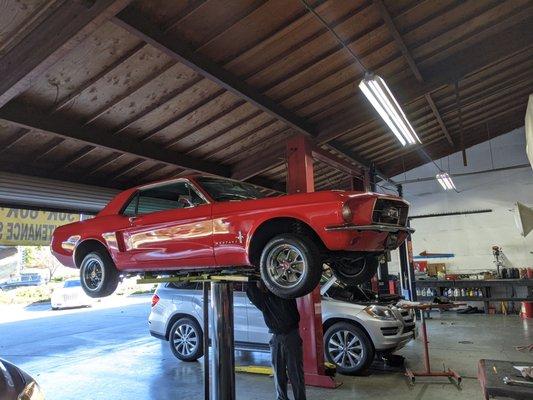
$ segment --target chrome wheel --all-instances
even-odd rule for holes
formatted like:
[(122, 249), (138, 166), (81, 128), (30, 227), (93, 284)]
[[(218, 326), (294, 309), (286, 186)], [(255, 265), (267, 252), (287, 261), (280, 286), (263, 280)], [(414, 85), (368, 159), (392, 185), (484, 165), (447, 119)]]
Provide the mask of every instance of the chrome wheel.
[(193, 326), (187, 323), (179, 324), (175, 330), (172, 339), (174, 347), (177, 353), (185, 358), (190, 356), (196, 352), (199, 345), (199, 339), (198, 334)]
[(85, 287), (90, 291), (96, 291), (100, 289), (103, 283), (105, 274), (102, 260), (96, 257), (92, 257), (84, 260), (82, 267), (81, 276), (83, 280)]
[(353, 333), (347, 330), (340, 330), (333, 334), (329, 340), (328, 345), (328, 351), (333, 361), (339, 366), (350, 369), (359, 365), (364, 355), (364, 349), (362, 344), (358, 337)]
[(271, 249), (267, 256), (266, 261), (267, 272), (272, 281), (276, 283), (278, 286), (289, 289), (295, 287), (304, 279), (308, 266), (306, 261), (301, 251), (296, 246), (288, 244), (281, 244)]

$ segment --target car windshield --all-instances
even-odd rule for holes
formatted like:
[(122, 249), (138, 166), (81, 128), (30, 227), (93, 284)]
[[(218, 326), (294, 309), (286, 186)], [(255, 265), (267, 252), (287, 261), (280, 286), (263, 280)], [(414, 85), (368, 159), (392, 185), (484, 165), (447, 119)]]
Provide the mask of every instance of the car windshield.
[(73, 280), (71, 281), (65, 281), (64, 286), (64, 288), (76, 287), (80, 287), (81, 286), (81, 282), (78, 280)]
[(263, 198), (266, 197), (252, 185), (246, 183), (223, 179), (207, 177), (198, 177), (196, 180), (209, 195), (216, 201), (236, 201)]

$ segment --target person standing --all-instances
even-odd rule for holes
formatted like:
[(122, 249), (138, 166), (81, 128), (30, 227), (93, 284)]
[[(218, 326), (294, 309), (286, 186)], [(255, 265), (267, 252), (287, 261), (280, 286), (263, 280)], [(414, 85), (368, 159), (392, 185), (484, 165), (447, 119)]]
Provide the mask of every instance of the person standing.
[(291, 382), (293, 393), (295, 400), (306, 400), (303, 360), (302, 340), (299, 333), (299, 322), (300, 318), (295, 299), (284, 299), (272, 294), (260, 280), (257, 284), (249, 283), (246, 292), (249, 299), (262, 313), (266, 324), (272, 336), (270, 341), (271, 359), (277, 395), (277, 400), (289, 400), (287, 392), (288, 381)]

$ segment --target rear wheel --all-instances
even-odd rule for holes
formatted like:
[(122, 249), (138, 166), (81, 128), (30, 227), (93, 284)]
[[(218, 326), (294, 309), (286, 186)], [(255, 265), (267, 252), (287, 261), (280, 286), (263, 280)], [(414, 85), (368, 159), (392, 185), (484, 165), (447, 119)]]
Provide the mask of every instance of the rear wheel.
[(374, 349), (370, 340), (360, 328), (348, 322), (338, 322), (331, 326), (326, 332), (324, 339), (325, 354), (328, 361), (336, 365), (336, 369), (340, 373), (348, 375), (355, 375), (363, 372), (370, 366), (374, 358)]
[(117, 287), (119, 280), (119, 274), (110, 256), (107, 252), (99, 250), (95, 250), (84, 257), (80, 267), (80, 277), (81, 285), (84, 291), (89, 297), (98, 298), (108, 296), (114, 292)]
[(333, 272), (337, 278), (347, 285), (357, 285), (369, 281), (376, 273), (380, 262), (379, 257), (375, 253), (367, 254), (364, 253), (358, 254), (345, 253), (345, 254), (338, 255), (330, 261), (330, 265)]
[(171, 350), (178, 359), (188, 362), (195, 361), (203, 356), (203, 333), (198, 323), (193, 318), (184, 317), (175, 322), (170, 331), (169, 336), (169, 341)]
[(299, 236), (292, 234), (279, 234), (267, 243), (263, 250), (260, 261), (260, 269), (262, 280), (270, 291), (277, 296), (284, 298), (295, 298), (303, 296), (311, 292), (319, 283), (322, 272), (322, 258), (316, 244), (308, 238)]

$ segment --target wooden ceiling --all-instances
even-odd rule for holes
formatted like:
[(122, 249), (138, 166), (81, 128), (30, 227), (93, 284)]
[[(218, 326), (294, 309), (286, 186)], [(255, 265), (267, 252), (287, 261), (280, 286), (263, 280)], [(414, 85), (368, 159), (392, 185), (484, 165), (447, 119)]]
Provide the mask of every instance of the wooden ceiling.
[[(0, 18), (0, 170), (119, 188), (198, 171), (245, 180), (282, 192), (286, 180), (285, 139), (296, 134), (308, 135), (318, 146), (356, 166), (375, 166), (380, 176), (389, 177), (427, 162), (427, 154), (436, 159), (522, 126), (528, 97), (533, 90), (533, 3), (529, 0), (416, 1), (412, 0), (307, 0), (317, 13), (321, 15), (367, 67), (383, 77), (395, 93), (423, 144), (403, 149), (357, 88), (363, 72), (330, 31), (298, 0), (200, 0), (176, 1), (154, 0), (135, 1), (121, 0), (4, 0)], [(344, 173), (317, 161), (315, 175), (317, 189), (344, 187), (347, 178)]]

